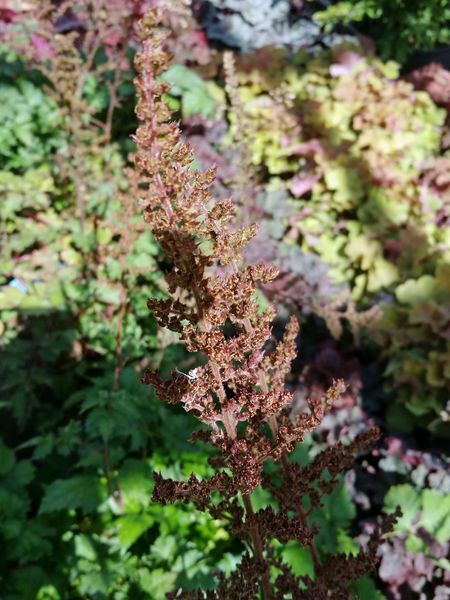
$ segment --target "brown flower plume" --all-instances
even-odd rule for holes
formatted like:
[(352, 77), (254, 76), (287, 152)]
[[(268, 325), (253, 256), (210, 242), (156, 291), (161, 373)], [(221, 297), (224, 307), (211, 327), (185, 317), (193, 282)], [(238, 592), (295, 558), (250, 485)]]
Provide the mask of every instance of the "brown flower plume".
[[(280, 510), (266, 509), (254, 513), (250, 495), (263, 481), (263, 464), (269, 459), (279, 462), (289, 485), (297, 474), (287, 460), (287, 454), (320, 422), (324, 411), (343, 390), (343, 382), (337, 382), (322, 399), (310, 405), (310, 411), (291, 419), (289, 412), (292, 396), (284, 381), (296, 352), (297, 321), (289, 321), (284, 339), (269, 355), (263, 351), (270, 338), (274, 309), (261, 311), (257, 302), (257, 284), (270, 282), (278, 274), (273, 266), (265, 264), (242, 267), (242, 250), (257, 233), (256, 225), (235, 229), (231, 224), (236, 211), (231, 200), (213, 201), (209, 189), (215, 177), (214, 169), (200, 172), (192, 168), (193, 152), (180, 138), (180, 130), (163, 98), (169, 86), (158, 78), (168, 66), (169, 56), (166, 50), (166, 33), (159, 27), (160, 15), (153, 10), (141, 22), (142, 47), (136, 58), (137, 117), (140, 123), (136, 133), (135, 176), (139, 182), (135, 186), (143, 212), (170, 265), (167, 275), (168, 299), (150, 299), (148, 305), (161, 325), (179, 333), (189, 351), (205, 356), (205, 364), (186, 374), (175, 370), (170, 381), (163, 380), (157, 372), (146, 371), (142, 382), (153, 386), (160, 400), (180, 404), (206, 426), (195, 436), (212, 444), (219, 452), (213, 462), (217, 473), (208, 479), (200, 480), (193, 474), (185, 482), (176, 482), (155, 473), (154, 500), (164, 503), (190, 499), (202, 510), (208, 509), (213, 516), (227, 518), (233, 531), (248, 543), (248, 550), (235, 574), (228, 581), (219, 575), (219, 588), (210, 595), (177, 593), (173, 597), (256, 598), (280, 598), (270, 567), (276, 565), (269, 543), (274, 537), (283, 543), (295, 539), (310, 547), (317, 557), (316, 568), (320, 563), (314, 545), (314, 532), (309, 529), (299, 494), (294, 494), (296, 515), (292, 517), (292, 505), (280, 503)], [(209, 497), (218, 491), (222, 500), (214, 505)]]
[[(140, 175), (140, 202), (147, 220), (172, 266), (167, 276), (169, 299), (151, 299), (148, 304), (161, 325), (180, 333), (189, 351), (203, 353), (208, 359), (207, 364), (196, 369), (195, 376), (174, 372), (171, 381), (163, 381), (157, 372), (146, 371), (143, 382), (154, 386), (160, 398), (172, 403), (180, 403), (211, 428), (210, 441), (227, 454), (226, 465), (232, 468), (234, 481), (245, 480), (242, 484), (250, 493), (259, 483), (263, 460), (274, 456), (294, 439), (301, 439), (307, 427), (300, 432), (296, 424), (286, 425), (272, 442), (263, 431), (265, 422), (269, 416), (278, 414), (292, 402), (292, 394), (284, 388), (284, 376), (295, 353), (294, 341), (298, 325), (293, 320), (288, 327), (288, 340), (270, 355), (265, 357), (262, 348), (271, 335), (272, 309), (260, 312), (256, 298), (257, 282), (271, 280), (277, 273), (271, 265), (261, 264), (240, 268), (242, 247), (258, 232), (256, 225), (234, 230), (229, 225), (235, 211), (231, 200), (213, 202), (208, 189), (214, 178), (213, 169), (203, 173), (191, 168), (193, 156), (189, 147), (180, 141), (180, 132), (177, 123), (170, 121), (171, 113), (161, 98), (169, 87), (157, 78), (167, 66), (169, 58), (164, 48), (164, 32), (155, 29), (158, 14), (150, 13), (143, 23), (143, 48), (136, 58), (138, 99), (137, 112), (140, 124), (135, 137), (137, 148), (135, 165)], [(270, 372), (270, 385), (264, 391), (260, 383), (261, 373)], [(248, 433), (242, 437), (236, 428), (240, 422), (246, 422)], [(239, 476), (242, 469), (246, 471), (246, 478)]]

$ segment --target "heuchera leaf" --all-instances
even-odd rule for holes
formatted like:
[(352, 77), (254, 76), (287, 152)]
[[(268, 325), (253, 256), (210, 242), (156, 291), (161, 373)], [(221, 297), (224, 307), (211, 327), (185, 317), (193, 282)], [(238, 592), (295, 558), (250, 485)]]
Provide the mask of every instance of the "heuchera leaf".
[(400, 506), (403, 514), (396, 523), (396, 530), (404, 532), (408, 532), (414, 519), (419, 512), (421, 507), (420, 494), (414, 487), (408, 484), (401, 484), (390, 488), (384, 499), (384, 506), (385, 512), (389, 513), (393, 512), (397, 506)]
[(438, 542), (443, 544), (450, 539), (450, 494), (444, 494), (431, 489), (424, 489), (421, 494), (422, 506), (422, 510), (420, 523), (424, 528), (435, 536)]
[(436, 293), (437, 287), (436, 279), (430, 275), (424, 275), (416, 279), (410, 279), (397, 287), (395, 293), (397, 300), (402, 303), (412, 305), (418, 304), (430, 299)]

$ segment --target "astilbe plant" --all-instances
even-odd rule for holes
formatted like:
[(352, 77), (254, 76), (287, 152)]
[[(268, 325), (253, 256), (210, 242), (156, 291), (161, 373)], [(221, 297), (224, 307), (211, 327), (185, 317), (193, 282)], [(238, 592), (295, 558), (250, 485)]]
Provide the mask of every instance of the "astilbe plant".
[[(264, 353), (264, 346), (271, 337), (272, 309), (260, 311), (255, 296), (258, 282), (268, 282), (276, 276), (275, 268), (264, 263), (241, 267), (241, 252), (257, 231), (256, 225), (233, 230), (230, 226), (235, 210), (230, 200), (213, 201), (208, 190), (214, 179), (214, 168), (202, 173), (192, 168), (193, 153), (180, 139), (180, 131), (163, 99), (169, 87), (160, 78), (170, 61), (165, 46), (166, 34), (159, 28), (160, 14), (153, 10), (141, 21), (142, 48), (136, 58), (139, 126), (135, 138), (136, 143), (135, 168), (139, 177), (139, 198), (145, 218), (166, 255), (170, 268), (166, 276), (169, 295), (167, 299), (149, 301), (149, 306), (161, 325), (178, 333), (189, 351), (203, 357), (202, 365), (186, 374), (175, 369), (170, 380), (164, 380), (156, 371), (146, 371), (142, 383), (153, 386), (161, 400), (181, 406), (196, 417), (203, 426), (192, 437), (212, 445), (218, 451), (211, 461), (216, 473), (208, 479), (199, 479), (193, 473), (187, 481), (173, 481), (156, 472), (153, 499), (159, 502), (191, 501), (198, 508), (228, 522), (233, 534), (245, 541), (247, 548), (238, 567), (228, 578), (219, 573), (216, 590), (178, 593), (172, 597), (195, 598), (285, 598), (350, 598), (349, 583), (376, 564), (376, 550), (382, 533), (389, 530), (395, 517), (390, 516), (357, 556), (339, 555), (325, 561), (315, 546), (316, 530), (308, 526), (308, 514), (337, 483), (338, 473), (350, 465), (356, 452), (361, 451), (377, 439), (378, 431), (373, 430), (359, 437), (349, 446), (338, 444), (319, 455), (307, 469), (289, 462), (289, 454), (306, 433), (316, 427), (326, 410), (343, 390), (343, 382), (337, 381), (322, 398), (310, 403), (309, 410), (291, 420), (289, 412), (293, 394), (285, 388), (284, 380), (295, 354), (298, 325), (294, 319), (288, 323), (284, 339), (271, 353)], [(272, 540), (284, 543), (294, 540), (309, 548), (314, 561), (315, 579), (294, 576), (276, 553)], [(253, 509), (251, 495), (262, 484), (278, 499), (278, 508)], [(279, 471), (269, 477), (262, 469), (269, 460), (279, 466)]]

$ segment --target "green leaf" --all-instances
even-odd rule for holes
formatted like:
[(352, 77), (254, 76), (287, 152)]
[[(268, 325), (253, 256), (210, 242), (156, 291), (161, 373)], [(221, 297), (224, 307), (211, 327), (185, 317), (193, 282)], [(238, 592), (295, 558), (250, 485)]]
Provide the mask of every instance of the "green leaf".
[(349, 527), (351, 522), (356, 515), (356, 508), (352, 501), (343, 481), (342, 481), (331, 494), (324, 497), (323, 502), (324, 509), (329, 519), (341, 529), (345, 530)]
[(97, 236), (97, 240), (99, 244), (105, 245), (110, 243), (113, 237), (113, 232), (111, 229), (104, 227), (99, 227), (96, 232)]
[(356, 509), (342, 480), (331, 494), (323, 498), (323, 507), (317, 509), (313, 511), (311, 518), (312, 524), (317, 524), (320, 530), (317, 539), (318, 545), (322, 552), (329, 554), (337, 553), (340, 547), (351, 553), (353, 549), (346, 534), (352, 521), (356, 514)]
[(358, 261), (363, 270), (367, 270), (371, 269), (375, 261), (381, 254), (381, 247), (378, 241), (371, 239), (365, 234), (354, 236), (345, 247), (345, 254), (354, 261)]
[(199, 87), (189, 90), (183, 94), (182, 101), (182, 109), (183, 117), (188, 118), (195, 115), (202, 115), (208, 118), (213, 118), (215, 114), (216, 108), (214, 100), (210, 96), (205, 85), (204, 87)]
[(392, 486), (389, 490), (384, 499), (384, 511), (387, 513), (393, 513), (398, 505), (402, 511), (402, 515), (397, 522), (395, 527), (397, 531), (407, 532), (410, 530), (413, 521), (420, 510), (421, 506), (420, 494), (418, 492), (414, 487), (408, 484), (402, 484), (400, 485)]
[(153, 525), (155, 521), (154, 517), (148, 514), (130, 514), (118, 518), (115, 523), (118, 531), (118, 536), (123, 547), (127, 549), (144, 533)]
[(33, 479), (35, 475), (35, 468), (31, 461), (25, 460), (17, 462), (13, 470), (9, 475), (9, 480), (18, 486), (25, 486), (30, 483)]
[(152, 556), (161, 561), (172, 563), (176, 555), (177, 547), (177, 539), (171, 535), (166, 536), (159, 536), (152, 545), (150, 549)]
[[(162, 98), (165, 103), (166, 103), (170, 110), (177, 112), (180, 110), (181, 106), (181, 101), (176, 97), (172, 95), (168, 94), (164, 94)], [(176, 87), (175, 87), (171, 89), (176, 90), (173, 92), (175, 95), (175, 91), (177, 91)], [(178, 93), (181, 94), (181, 89), (178, 88)]]
[(376, 222), (383, 219), (398, 226), (407, 221), (410, 209), (410, 207), (407, 203), (389, 195), (387, 190), (377, 187), (371, 189), (368, 202), (358, 211), (358, 215), (361, 220), (370, 223)]
[(435, 536), (439, 543), (446, 543), (450, 538), (450, 494), (439, 493), (438, 491), (429, 489), (424, 489), (421, 494), (422, 506), (422, 511), (420, 525)]
[(134, 511), (138, 512), (144, 507), (148, 506), (150, 502), (151, 494), (153, 487), (152, 472), (149, 466), (142, 460), (135, 460), (129, 459), (123, 465), (119, 471), (118, 476), (123, 496), (124, 507), (127, 512)]
[(186, 551), (181, 555), (178, 555), (174, 563), (171, 565), (174, 572), (177, 572), (187, 577), (187, 579), (191, 579), (203, 572), (207, 571), (205, 558), (204, 554), (197, 549), (193, 548)]
[(341, 553), (347, 555), (351, 554), (352, 555), (356, 555), (359, 551), (359, 546), (355, 540), (350, 536), (343, 531), (339, 530), (337, 533), (337, 550)]
[(98, 560), (98, 555), (91, 537), (85, 534), (79, 534), (74, 537), (75, 551), (75, 555), (77, 556), (93, 562)]
[(351, 589), (355, 592), (358, 599), (363, 600), (386, 600), (386, 596), (376, 588), (374, 581), (368, 576), (364, 576), (358, 580), (351, 585)]
[(51, 583), (48, 576), (42, 567), (34, 566), (32, 565), (12, 570), (10, 574), (11, 582), (16, 590), (20, 594), (19, 598), (35, 598), (41, 588)]
[(61, 600), (61, 597), (57, 589), (54, 585), (45, 585), (39, 589), (36, 595), (36, 600)]
[(122, 269), (119, 261), (111, 257), (107, 257), (105, 261), (105, 266), (107, 271), (108, 277), (117, 282), (120, 278), (122, 273)]
[(183, 91), (205, 86), (205, 84), (201, 77), (192, 70), (185, 66), (180, 64), (169, 66), (171, 67), (161, 75), (161, 79), (172, 86), (170, 93), (174, 95), (181, 95)]
[[(13, 539), (9, 540), (9, 549), (8, 554), (10, 559), (18, 560), (20, 565), (24, 565), (30, 562), (39, 562), (44, 565), (44, 559), (50, 556), (52, 552), (52, 545), (48, 539), (53, 532), (52, 530), (36, 520), (32, 520), (28, 519), (21, 522), (17, 529), (17, 533)], [(12, 518), (6, 523), (11, 525)], [(5, 529), (5, 537), (7, 537)]]
[(118, 305), (120, 304), (120, 293), (118, 289), (111, 286), (106, 283), (101, 283), (97, 285), (96, 294), (99, 301), (105, 303), (105, 304)]
[(157, 256), (160, 250), (159, 246), (155, 239), (150, 231), (147, 231), (139, 237), (134, 246), (134, 250), (139, 254), (147, 254), (151, 256)]
[(424, 275), (416, 279), (410, 279), (396, 288), (395, 294), (398, 301), (404, 304), (415, 305), (428, 300), (433, 297), (437, 290), (437, 281), (432, 275)]
[(15, 457), (13, 451), (8, 448), (0, 441), (0, 475), (4, 475), (8, 473), (13, 467), (15, 463)]
[(314, 565), (310, 551), (306, 548), (293, 541), (289, 541), (285, 546), (282, 551), (283, 562), (285, 562), (296, 576), (308, 576), (312, 578), (314, 577)]
[(207, 85), (195, 72), (183, 65), (172, 65), (161, 77), (162, 80), (171, 84), (170, 94), (174, 96), (181, 96), (182, 99), (181, 104), (183, 117), (188, 117), (199, 114), (211, 119), (215, 114), (216, 104), (210, 93)]
[(377, 257), (374, 262), (372, 270), (370, 274), (368, 288), (369, 291), (374, 292), (389, 286), (397, 280), (399, 275), (397, 267), (387, 260), (382, 257)]
[(116, 428), (117, 422), (117, 416), (111, 408), (98, 407), (93, 409), (89, 414), (86, 420), (86, 430), (94, 437), (99, 434), (104, 441), (108, 442)]
[(357, 173), (352, 169), (338, 165), (330, 165), (325, 171), (324, 176), (325, 182), (327, 187), (335, 192), (333, 198), (339, 210), (349, 209), (357, 204), (358, 200), (361, 196), (362, 192), (361, 182)]
[(173, 590), (177, 576), (175, 573), (164, 571), (162, 568), (151, 571), (144, 569), (139, 569), (139, 585), (143, 591), (149, 594), (151, 600), (164, 600), (169, 592)]
[(269, 491), (260, 486), (254, 490), (251, 495), (251, 499), (254, 511), (256, 512), (271, 505), (276, 509), (276, 503), (275, 503), (271, 494)]
[(106, 498), (106, 490), (97, 477), (86, 475), (78, 475), (69, 479), (57, 480), (51, 483), (46, 489), (39, 511), (40, 515), (51, 512), (79, 508), (86, 512), (90, 512), (96, 509)]
[(92, 598), (97, 597), (104, 598), (108, 596), (108, 591), (114, 582), (115, 574), (113, 570), (101, 570), (90, 563), (88, 563), (89, 567), (89, 571), (80, 574), (78, 582), (77, 580), (78, 593), (84, 597)]

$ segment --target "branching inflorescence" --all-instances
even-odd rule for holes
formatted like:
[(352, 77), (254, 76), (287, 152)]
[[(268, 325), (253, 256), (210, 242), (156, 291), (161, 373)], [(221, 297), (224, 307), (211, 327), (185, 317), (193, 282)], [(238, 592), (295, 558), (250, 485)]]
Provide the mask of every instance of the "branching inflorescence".
[[(155, 474), (154, 501), (165, 503), (186, 499), (215, 517), (228, 520), (233, 534), (245, 541), (248, 549), (236, 571), (227, 579), (219, 574), (218, 586), (214, 591), (174, 594), (178, 598), (347, 598), (349, 582), (375, 565), (379, 536), (389, 529), (395, 517), (390, 517), (358, 556), (336, 556), (328, 563), (316, 549), (314, 541), (317, 530), (308, 526), (308, 514), (321, 503), (322, 495), (330, 492), (337, 483), (338, 473), (350, 465), (354, 455), (375, 441), (378, 435), (376, 429), (357, 438), (351, 446), (336, 445), (318, 456), (308, 468), (302, 468), (289, 461), (288, 455), (307, 433), (317, 426), (326, 410), (343, 391), (343, 383), (338, 380), (320, 401), (311, 402), (309, 411), (290, 418), (292, 395), (283, 382), (296, 352), (297, 321), (293, 319), (288, 323), (283, 341), (270, 353), (263, 351), (270, 337), (274, 309), (261, 310), (256, 299), (257, 284), (271, 281), (278, 274), (272, 265), (258, 264), (242, 267), (241, 251), (257, 232), (256, 225), (235, 229), (230, 226), (235, 210), (231, 200), (213, 201), (208, 189), (214, 179), (214, 169), (201, 173), (192, 168), (193, 153), (180, 139), (180, 131), (163, 99), (169, 86), (158, 78), (168, 65), (169, 57), (165, 49), (166, 34), (159, 28), (160, 14), (153, 10), (141, 21), (142, 48), (136, 58), (139, 126), (135, 138), (136, 143), (135, 168), (139, 178), (139, 199), (146, 219), (170, 264), (167, 280), (169, 297), (163, 300), (149, 300), (149, 306), (161, 325), (179, 333), (189, 351), (203, 358), (203, 364), (188, 375), (175, 370), (171, 380), (165, 380), (155, 371), (146, 371), (143, 382), (154, 387), (159, 398), (172, 404), (179, 403), (204, 425), (193, 437), (214, 445), (218, 453), (211, 462), (215, 469), (215, 475), (202, 480), (192, 474), (188, 481), (177, 482)], [(280, 559), (271, 542), (275, 539), (282, 543), (294, 540), (309, 548), (314, 559), (315, 579), (294, 576)], [(277, 500), (278, 507), (253, 511), (251, 493), (263, 484)], [(275, 477), (262, 471), (269, 459), (279, 467)]]

